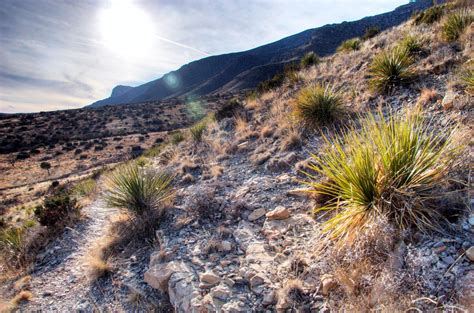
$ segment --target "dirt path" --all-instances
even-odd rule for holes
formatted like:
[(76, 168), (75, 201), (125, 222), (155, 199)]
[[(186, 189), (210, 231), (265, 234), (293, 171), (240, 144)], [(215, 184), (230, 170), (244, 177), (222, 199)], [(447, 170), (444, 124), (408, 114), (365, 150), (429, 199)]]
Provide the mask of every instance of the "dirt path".
[(101, 200), (97, 200), (88, 206), (83, 208), (84, 220), (73, 228), (69, 228), (57, 239), (48, 248), (41, 256), (34, 271), (31, 275), (30, 289), (34, 295), (33, 300), (22, 308), (26, 310), (63, 311), (73, 309), (89, 309), (96, 305), (93, 294), (86, 276), (86, 268), (84, 260), (92, 245), (105, 234), (110, 218), (119, 212), (115, 209), (106, 208)]

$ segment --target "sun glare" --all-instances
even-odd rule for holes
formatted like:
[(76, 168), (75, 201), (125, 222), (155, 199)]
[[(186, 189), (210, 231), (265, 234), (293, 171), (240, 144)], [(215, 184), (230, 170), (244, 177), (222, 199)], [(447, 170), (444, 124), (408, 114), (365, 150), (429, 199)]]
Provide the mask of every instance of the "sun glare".
[(102, 9), (99, 13), (99, 28), (103, 44), (109, 49), (118, 55), (129, 58), (140, 58), (148, 56), (152, 49), (154, 26), (152, 21), (148, 14), (131, 1), (112, 1), (108, 7)]

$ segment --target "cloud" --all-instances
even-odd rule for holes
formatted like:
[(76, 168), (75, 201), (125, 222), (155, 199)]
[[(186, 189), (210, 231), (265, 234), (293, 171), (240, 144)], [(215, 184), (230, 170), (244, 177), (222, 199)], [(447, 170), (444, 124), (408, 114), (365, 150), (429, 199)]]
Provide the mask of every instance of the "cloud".
[(191, 61), (201, 58), (207, 54), (219, 54), (247, 50), (304, 30), (330, 23), (357, 19), (391, 10), (407, 1), (387, 0), (383, 1), (363, 0), (358, 1), (340, 0), (248, 0), (231, 1), (225, 0), (128, 0), (150, 16), (153, 23), (153, 36), (149, 39), (153, 48), (147, 55), (136, 57), (126, 57), (107, 47), (99, 31), (99, 11), (119, 0), (61, 1), (57, 0), (1, 0), (0, 5), (0, 112), (31, 111), (76, 108), (108, 96), (115, 85), (120, 84), (138, 85), (154, 79)]

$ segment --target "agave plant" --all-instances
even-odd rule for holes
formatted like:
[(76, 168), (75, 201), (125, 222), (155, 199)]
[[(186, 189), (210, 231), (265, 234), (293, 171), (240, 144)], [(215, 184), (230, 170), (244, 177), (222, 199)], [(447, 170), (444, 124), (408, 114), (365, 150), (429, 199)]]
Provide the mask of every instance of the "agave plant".
[(329, 85), (310, 85), (300, 91), (296, 98), (294, 112), (297, 118), (307, 127), (311, 128), (323, 125), (327, 125), (337, 119), (344, 110), (343, 107), (342, 98), (339, 93), (335, 92)]
[(409, 53), (407, 49), (403, 47), (397, 47), (389, 51), (386, 51), (375, 57), (369, 69), (369, 72), (371, 76), (370, 85), (379, 92), (386, 92), (392, 90), (395, 86), (409, 83), (413, 78), (415, 74), (413, 68), (414, 59)]
[(306, 68), (310, 66), (319, 64), (320, 60), (318, 56), (315, 52), (309, 52), (305, 54), (301, 60), (301, 66), (302, 68)]
[(402, 231), (413, 226), (421, 230), (441, 230), (440, 224), (441, 216), (430, 202), (434, 196), (434, 189), (446, 175), (456, 151), (452, 143), (453, 129), (446, 129), (442, 132), (432, 130), (419, 114), (412, 114), (405, 116), (389, 115), (386, 120), (381, 113), (377, 115), (370, 114), (362, 120), (361, 129), (352, 126), (341, 136), (325, 138), (327, 145), (319, 155), (311, 155), (314, 161), (310, 168), (328, 178), (324, 182), (317, 182), (311, 174), (306, 173), (309, 178), (307, 184), (313, 187), (315, 193), (327, 196), (330, 200), (322, 207), (314, 211), (334, 211), (335, 215), (326, 222), (324, 230), (333, 238), (351, 242), (359, 232), (382, 217), (386, 218)]
[(108, 177), (106, 182), (107, 192), (105, 199), (108, 206), (112, 207), (125, 208), (137, 215), (141, 215), (146, 211), (158, 208), (162, 202), (172, 195), (170, 186), (173, 176), (166, 172), (162, 172), (150, 169), (143, 168), (133, 162), (122, 166), (117, 169)]

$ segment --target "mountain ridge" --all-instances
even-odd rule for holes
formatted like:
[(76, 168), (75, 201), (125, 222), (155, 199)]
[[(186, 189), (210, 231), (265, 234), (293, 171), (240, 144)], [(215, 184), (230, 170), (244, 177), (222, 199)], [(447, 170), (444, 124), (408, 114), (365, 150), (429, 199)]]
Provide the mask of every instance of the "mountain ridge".
[(157, 79), (118, 93), (112, 93), (111, 97), (95, 102), (88, 107), (97, 107), (105, 105), (135, 103), (192, 95), (196, 96), (217, 93), (223, 93), (255, 87), (261, 81), (270, 78), (280, 71), (284, 63), (299, 58), (309, 51), (314, 51), (323, 57), (334, 52), (342, 41), (355, 37), (362, 36), (368, 27), (377, 27), (382, 31), (400, 24), (406, 20), (416, 11), (425, 9), (433, 4), (428, 0), (421, 0), (403, 5), (390, 12), (368, 17), (355, 21), (329, 24), (316, 28), (309, 29), (268, 44), (248, 50), (207, 57), (184, 65), (178, 69), (170, 72)]

